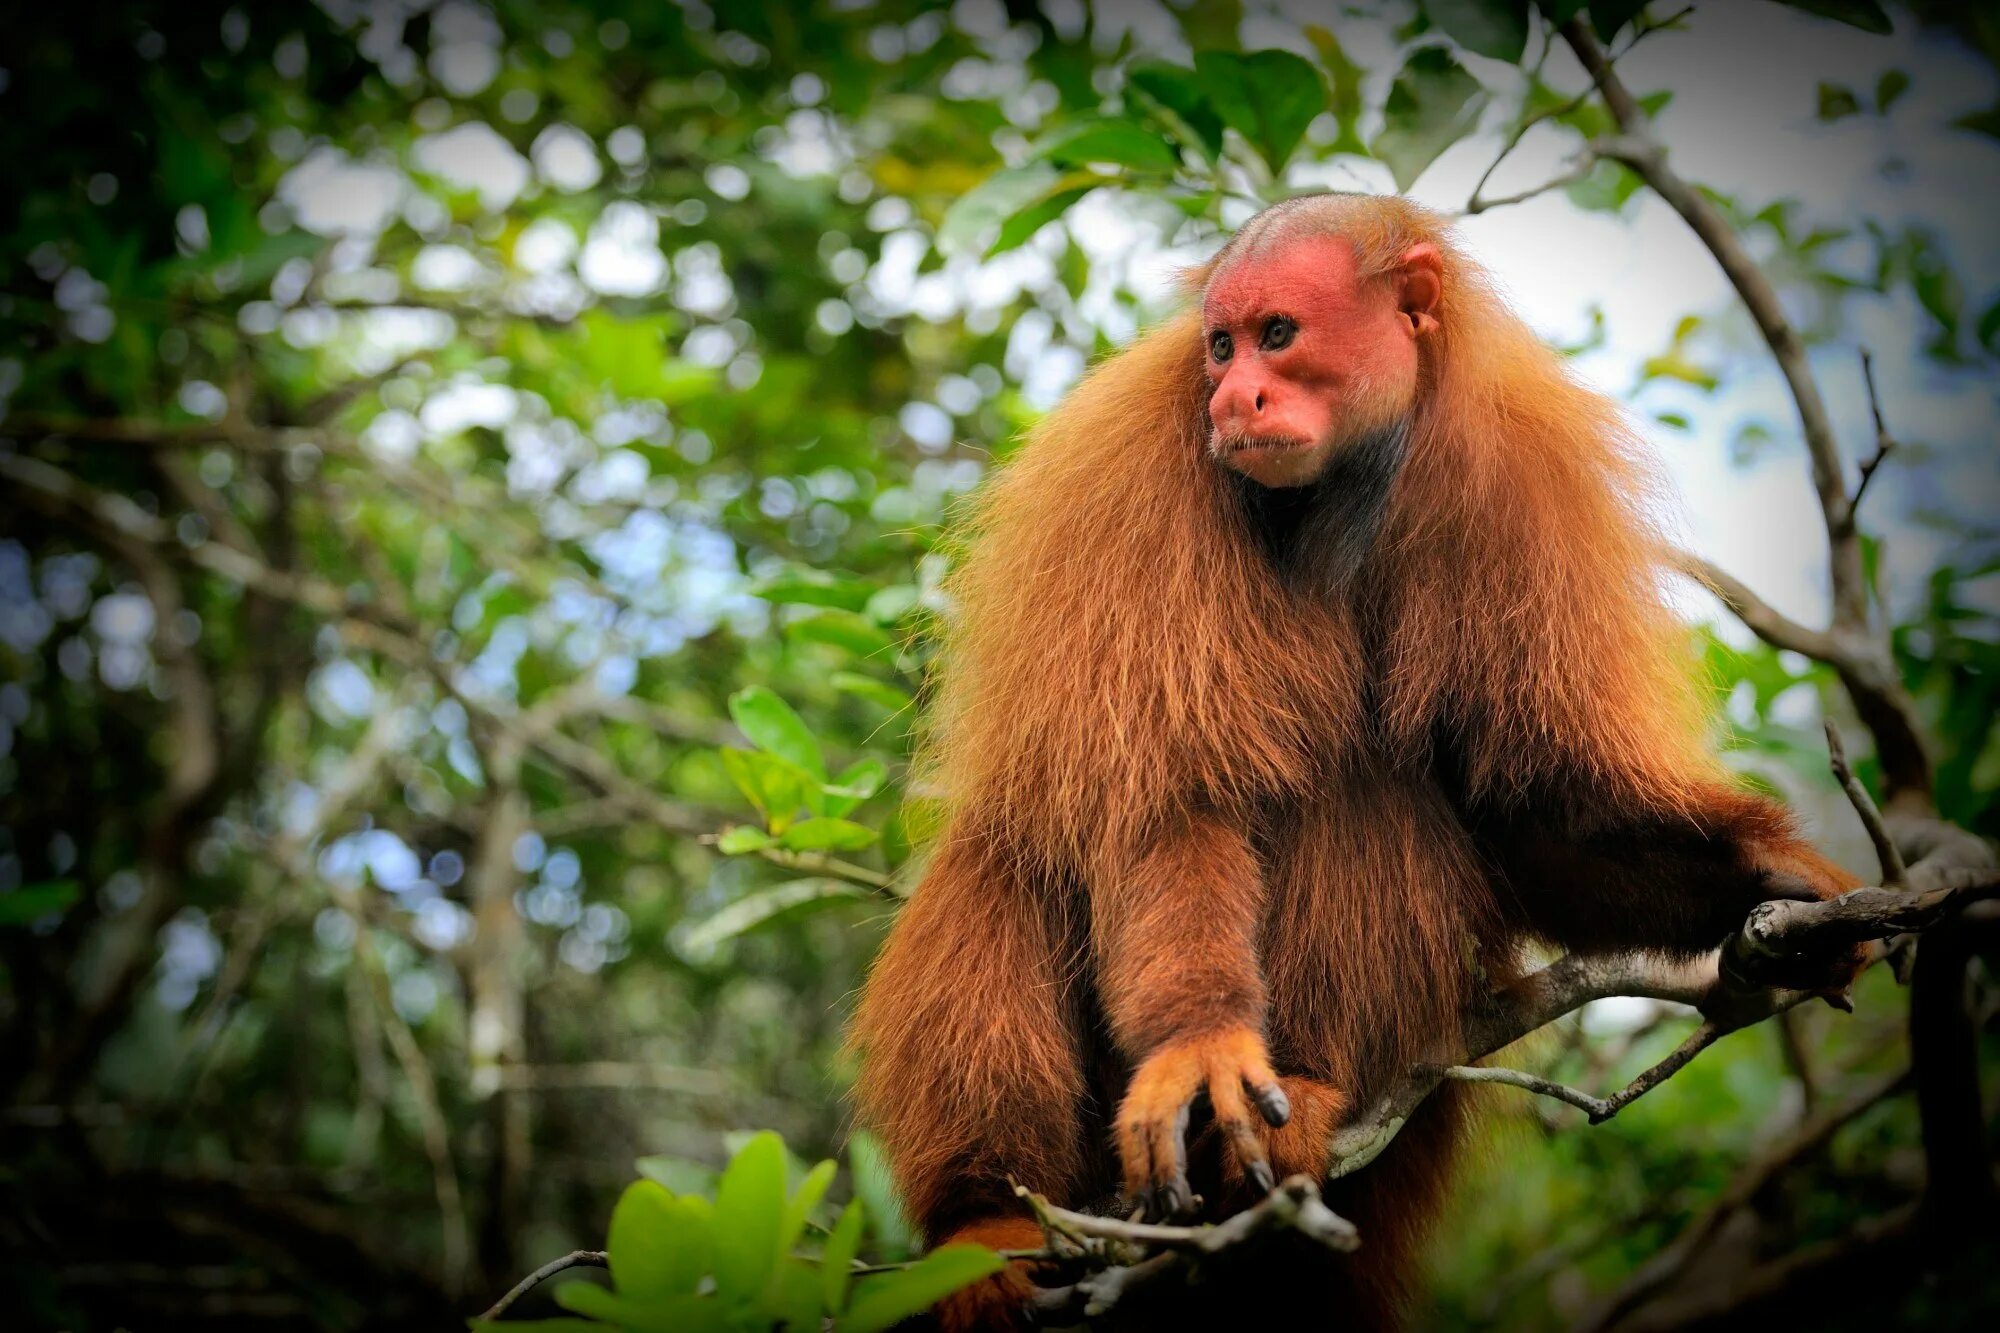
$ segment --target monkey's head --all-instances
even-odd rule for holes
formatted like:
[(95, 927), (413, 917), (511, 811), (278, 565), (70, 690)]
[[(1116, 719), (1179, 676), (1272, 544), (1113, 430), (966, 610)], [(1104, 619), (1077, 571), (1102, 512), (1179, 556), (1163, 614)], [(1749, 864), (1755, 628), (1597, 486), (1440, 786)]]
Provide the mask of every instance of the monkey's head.
[(1403, 422), (1413, 409), (1418, 388), (1418, 343), (1436, 332), (1443, 268), (1439, 249), (1426, 241), (1410, 244), (1377, 271), (1365, 270), (1356, 244), (1325, 227), (1257, 226), (1281, 212), (1276, 208), (1252, 222), (1218, 258), (1203, 289), (1203, 326), (1210, 382), (1210, 450), (1220, 463), (1267, 487), (1296, 487), (1315, 481), (1346, 446)]

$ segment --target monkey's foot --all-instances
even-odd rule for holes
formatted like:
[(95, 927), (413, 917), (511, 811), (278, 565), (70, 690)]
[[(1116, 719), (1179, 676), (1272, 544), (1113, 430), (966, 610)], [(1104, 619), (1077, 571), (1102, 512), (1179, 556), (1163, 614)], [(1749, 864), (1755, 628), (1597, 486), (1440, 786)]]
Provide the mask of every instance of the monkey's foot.
[(1128, 1197), (1144, 1203), (1154, 1218), (1184, 1215), (1193, 1209), (1194, 1197), (1186, 1176), (1186, 1136), (1192, 1103), (1199, 1094), (1207, 1096), (1217, 1130), (1230, 1150), (1225, 1154), (1261, 1192), (1268, 1192), (1276, 1181), (1257, 1118), (1274, 1128), (1285, 1125), (1291, 1116), (1290, 1104), (1271, 1065), (1261, 1035), (1245, 1027), (1234, 1027), (1161, 1046), (1140, 1065), (1120, 1106), (1114, 1131)]
[[(1032, 1263), (1016, 1259), (997, 1273), (947, 1297), (934, 1308), (933, 1316), (941, 1333), (1014, 1333), (1035, 1327), (1028, 1307), (1037, 1288), (1031, 1277)], [(995, 1250), (1041, 1249), (1046, 1241), (1037, 1223), (1026, 1217), (994, 1217), (967, 1225), (945, 1237), (941, 1243), (974, 1243)]]

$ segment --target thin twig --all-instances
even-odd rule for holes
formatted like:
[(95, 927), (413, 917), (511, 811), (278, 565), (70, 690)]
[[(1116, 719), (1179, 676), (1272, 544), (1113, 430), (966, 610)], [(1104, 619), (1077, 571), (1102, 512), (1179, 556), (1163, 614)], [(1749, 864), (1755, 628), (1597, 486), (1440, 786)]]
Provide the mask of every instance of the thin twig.
[(1875, 446), (1873, 454), (1860, 463), (1858, 482), (1850, 502), (1850, 514), (1857, 511), (1868, 485), (1886, 457), (1899, 444), (1887, 430), (1872, 366), (1872, 353), (1864, 347), (1860, 353), (1864, 381), (1875, 432)]
[(1832, 719), (1825, 719), (1824, 725), (1832, 771), (1871, 839), (1878, 859), (1882, 883), (1885, 888), (1900, 889), (1907, 887), (1908, 871), (1903, 858), (1872, 798), (1851, 768), (1838, 727)]
[(586, 1267), (609, 1269), (608, 1254), (598, 1251), (577, 1250), (544, 1264), (525, 1277), (478, 1317), (485, 1321), (497, 1320), (517, 1301), (542, 1282), (559, 1273), (573, 1268)]

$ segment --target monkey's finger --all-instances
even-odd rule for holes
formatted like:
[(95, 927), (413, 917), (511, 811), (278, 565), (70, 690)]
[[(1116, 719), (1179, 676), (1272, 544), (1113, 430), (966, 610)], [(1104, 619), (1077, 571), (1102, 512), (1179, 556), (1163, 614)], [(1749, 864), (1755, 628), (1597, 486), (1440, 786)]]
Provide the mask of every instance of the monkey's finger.
[(1193, 1195), (1186, 1173), (1185, 1140), (1190, 1111), (1191, 1096), (1182, 1102), (1171, 1117), (1160, 1117), (1148, 1123), (1152, 1181), (1162, 1216), (1168, 1218), (1182, 1216), (1191, 1210)]
[(1275, 1080), (1261, 1085), (1246, 1078), (1244, 1084), (1264, 1121), (1273, 1128), (1281, 1128), (1289, 1121), (1291, 1114), (1290, 1102), (1281, 1085)]
[(1238, 1162), (1259, 1193), (1269, 1193), (1275, 1182), (1266, 1148), (1251, 1118), (1250, 1108), (1238, 1079), (1234, 1077), (1222, 1077), (1211, 1084), (1210, 1093), (1216, 1123), (1226, 1138)]

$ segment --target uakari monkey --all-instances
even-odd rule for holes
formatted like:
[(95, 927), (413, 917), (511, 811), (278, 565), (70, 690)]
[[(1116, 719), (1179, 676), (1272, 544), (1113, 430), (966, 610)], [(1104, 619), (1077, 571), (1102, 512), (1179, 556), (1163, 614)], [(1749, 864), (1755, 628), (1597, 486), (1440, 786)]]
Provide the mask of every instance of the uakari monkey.
[[(1071, 1206), (1125, 1195), (1161, 1212), (1228, 1212), (1293, 1172), (1324, 1178), (1332, 1130), (1453, 1033), (1471, 997), (1507, 978), (1522, 945), (1699, 952), (1716, 946), (1762, 899), (1834, 896), (1854, 881), (1802, 841), (1782, 807), (1740, 788), (1710, 753), (1685, 641), (1664, 607), (1637, 443), (1613, 403), (1584, 388), (1499, 300), (1438, 218), (1401, 199), (1320, 194), (1263, 211), (1194, 276), (1198, 304), (1098, 366), (985, 488), (961, 562), (928, 755), (955, 813), (872, 971), (855, 1019), (861, 1116), (884, 1140), (909, 1206), (929, 1239), (1036, 1249), (1041, 1237), (1008, 1187), (1010, 1178)], [(1425, 1103), (1379, 1160), (1325, 1192), (1364, 1237), (1357, 1256), (1297, 1264), (1343, 1328), (1394, 1325), (1466, 1117), (1450, 1084)], [(1019, 1265), (946, 1303), (946, 1327), (1012, 1327), (1031, 1279)], [(1205, 1100), (1211, 1125), (1190, 1143), (1190, 1106)], [(1827, 962), (1828, 984), (1845, 984), (1853, 959)]]

